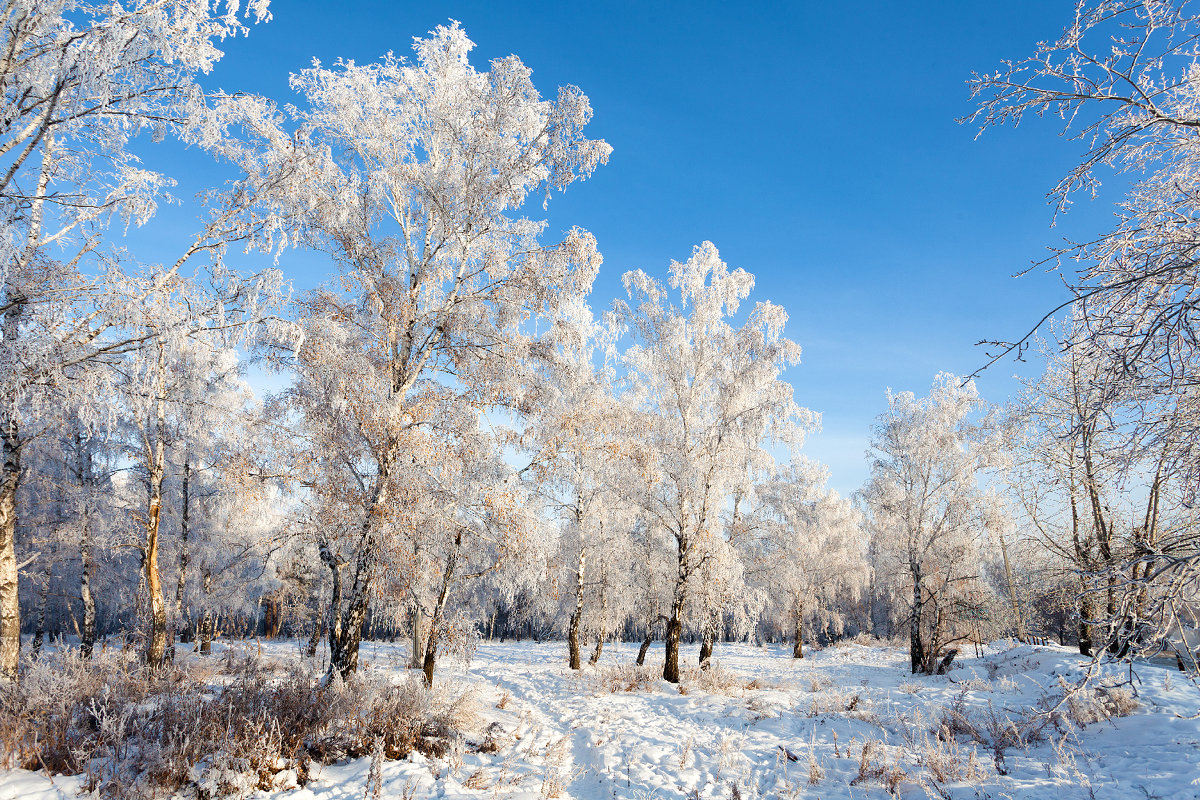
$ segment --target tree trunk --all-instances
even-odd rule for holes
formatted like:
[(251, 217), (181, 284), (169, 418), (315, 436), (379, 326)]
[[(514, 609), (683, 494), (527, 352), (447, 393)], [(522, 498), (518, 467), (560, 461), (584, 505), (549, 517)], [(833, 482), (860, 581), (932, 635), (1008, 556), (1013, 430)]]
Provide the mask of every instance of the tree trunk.
[(167, 619), (165, 601), (158, 565), (159, 545), (159, 528), (162, 499), (162, 443), (156, 446), (155, 460), (150, 473), (150, 490), (146, 528), (146, 542), (143, 557), (143, 565), (150, 606), (150, 633), (145, 656), (146, 663), (152, 670), (160, 667), (164, 661), (167, 639)]
[(913, 605), (910, 623), (910, 650), (911, 672), (915, 674), (926, 669), (926, 656), (921, 627), (924, 610), (924, 604), (921, 567), (916, 562), (910, 561), (910, 569), (913, 579)]
[(311, 632), (304, 652), (307, 658), (311, 658), (315, 657), (321, 637), (324, 632), (325, 618), (325, 614), (319, 609), (313, 621)]
[(804, 659), (803, 644), (803, 629), (804, 611), (803, 604), (798, 602), (796, 606), (795, 621), (795, 635), (793, 653), (793, 659)]
[(368, 593), (374, 558), (374, 553), (361, 553), (358, 561), (355, 580), (351, 585), (349, 600), (337, 626), (330, 629), (330, 653), (331, 669), (336, 669), (344, 680), (357, 671), (360, 648), (369, 601)]
[(88, 660), (93, 654), (96, 633), (96, 614), (95, 601), (91, 589), (93, 565), (90, 535), (91, 531), (90, 522), (91, 489), (94, 484), (91, 444), (76, 427), (73, 437), (76, 459), (75, 474), (83, 500), (80, 510), (81, 527), (80, 536), (80, 557), (81, 563), (79, 592), (83, 613), (83, 624), (79, 632), (81, 643), (81, 657)]
[(167, 641), (167, 611), (159, 567), (159, 542), (165, 468), (166, 410), (164, 352), (160, 344), (158, 355), (158, 371), (156, 379), (156, 398), (153, 442), (148, 436), (145, 441), (147, 461), (147, 507), (143, 556), (143, 566), (149, 602), (150, 630), (144, 659), (151, 670), (160, 668), (165, 657)]
[(699, 665), (702, 669), (707, 670), (711, 663), (714, 643), (713, 636), (706, 626), (702, 639), (699, 655)]
[[(366, 619), (377, 556), (374, 530), (376, 518), (381, 517), (388, 498), (386, 487), (388, 476), (388, 464), (381, 464), (381, 470), (376, 479), (377, 483), (363, 523), (354, 565), (353, 579), (349, 586), (348, 601), (344, 610), (337, 612), (340, 603), (333, 606), (337, 622), (330, 626), (330, 670), (336, 669), (344, 680), (357, 670), (364, 623)], [(340, 580), (335, 585), (340, 602)]]
[(40, 653), (45, 639), (45, 628), (49, 589), (53, 575), (53, 562), (48, 556), (45, 562), (46, 566), (43, 572), (43, 580), (39, 588), (35, 630), (31, 647), (34, 656)]
[(178, 574), (171, 617), (170, 647), (170, 658), (174, 660), (176, 634), (184, 617), (183, 610), (183, 603), (190, 557), (189, 544), (190, 516), (190, 479), (191, 475), (190, 454), (185, 452), (182, 477), (181, 494), (180, 549), (178, 563)]
[(579, 553), (577, 567), (576, 598), (576, 604), (571, 616), (568, 630), (569, 668), (578, 671), (581, 667), (580, 640), (580, 632), (584, 601), (586, 562), (586, 550), (581, 548)]
[(602, 577), (600, 589), (600, 616), (598, 628), (596, 645), (592, 654), (589, 660), (589, 664), (593, 665), (597, 664), (600, 659), (605, 639), (607, 635), (607, 578), (603, 571), (602, 565)]
[(589, 659), (589, 664), (596, 665), (599, 661), (601, 657), (605, 638), (602, 633), (597, 639), (595, 647)]
[(1081, 654), (1090, 657), (1094, 655), (1093, 627), (1089, 621), (1095, 617), (1095, 604), (1090, 594), (1084, 594), (1079, 601), (1079, 611), (1080, 615), (1078, 647)]
[(676, 596), (672, 604), (670, 617), (668, 618), (664, 640), (665, 654), (663, 673), (663, 679), (672, 683), (679, 683), (680, 679), (679, 656), (680, 643), (682, 631), (682, 613), (685, 597), (684, 599), (682, 587), (677, 587)]
[(957, 648), (952, 648), (946, 652), (945, 656), (937, 663), (935, 674), (940, 675), (946, 674), (949, 670), (953, 661), (959, 652)]
[(636, 662), (637, 666), (643, 666), (647, 655), (653, 640), (653, 623), (647, 626), (645, 637), (641, 644), (637, 655)]
[(425, 649), (422, 668), (423, 670), (425, 685), (432, 688), (436, 659), (436, 644), (435, 637), (431, 635), (428, 641)]
[(209, 595), (211, 590), (212, 576), (210, 570), (204, 569), (202, 575), (202, 591), (204, 595), (204, 610), (200, 624), (200, 640), (199, 651), (202, 656), (208, 656), (211, 652), (211, 646), (215, 631), (215, 622)]
[(411, 608), (410, 656), (408, 668), (413, 669), (423, 669), (425, 644), (426, 644), (427, 626), (424, 609), (419, 602), (413, 601)]
[(460, 527), (456, 532), (453, 549), (449, 555), (443, 575), (442, 583), (431, 620), (424, 653), (423, 668), (426, 687), (432, 687), (439, 635), (442, 629), (444, 610), (447, 604), (456, 571), (459, 551), (461, 547), (462, 537), (462, 531)]
[(682, 535), (678, 535), (676, 539), (677, 545), (677, 576), (673, 599), (664, 639), (665, 653), (663, 679), (672, 683), (680, 683), (679, 650), (682, 631), (682, 616), (686, 598), (687, 581), (690, 574), (688, 559), (688, 543)]
[[(0, 422), (0, 441), (3, 451), (2, 473), (0, 473), (0, 680), (16, 681), (18, 674), (20, 650), (20, 621), (18, 571), (15, 548), (15, 538), (17, 518), (17, 492), (20, 475), (20, 446), (18, 425), (12, 405), (3, 409), (4, 418)], [(10, 310), (5, 322), (6, 339), (9, 326), (13, 324), (15, 312)]]
[(81, 633), (81, 656), (86, 659), (92, 657), (96, 635), (96, 610), (95, 601), (91, 589), (91, 574), (93, 569), (88, 521), (85, 513), (82, 535), (81, 552), (80, 595), (83, 611), (83, 623)]
[(721, 613), (717, 611), (710, 611), (703, 630), (701, 646), (699, 656), (699, 665), (703, 670), (707, 670), (711, 663), (717, 632), (722, 623)]

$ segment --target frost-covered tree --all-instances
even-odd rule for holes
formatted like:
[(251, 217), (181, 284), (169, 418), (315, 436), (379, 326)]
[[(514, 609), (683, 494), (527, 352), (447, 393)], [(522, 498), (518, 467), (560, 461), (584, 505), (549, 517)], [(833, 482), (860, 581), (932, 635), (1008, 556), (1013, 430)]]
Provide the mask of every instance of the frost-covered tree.
[[(16, 0), (5, 4), (0, 30), (0, 203), (0, 332), (0, 438), (4, 450), (0, 480), (0, 676), (11, 680), (17, 676), (20, 620), (17, 563), (14, 549), (21, 450), (27, 440), (21, 433), (21, 408), (46, 401), (42, 389), (71, 387), (62, 374), (98, 357), (127, 350), (134, 342), (122, 326), (125, 314), (138, 305), (144, 293), (138, 285), (129, 286), (107, 255), (102, 236), (114, 216), (138, 225), (148, 219), (165, 178), (141, 167), (126, 145), (140, 133), (188, 135), (188, 121), (207, 101), (194, 80), (222, 55), (215, 42), (247, 30), (237, 2), (223, 4), (202, 0), (139, 0), (124, 7), (73, 0)], [(215, 219), (185, 249), (180, 261), (218, 246), (233, 233)], [(265, 18), (267, 2), (259, 0), (248, 8), (248, 19)]]
[(329, 627), (333, 667), (344, 675), (355, 671), (362, 629), (386, 542), (415, 534), (406, 508), (413, 469), (436, 468), (436, 452), (426, 452), (448, 404), (479, 410), (516, 395), (514, 361), (527, 345), (526, 322), (589, 290), (599, 262), (592, 237), (576, 229), (552, 246), (539, 241), (546, 225), (518, 213), (528, 196), (561, 188), (588, 175), (609, 156), (609, 145), (583, 136), (591, 111), (585, 96), (573, 87), (562, 88), (554, 100), (542, 100), (530, 79), (530, 70), (514, 56), (496, 60), (482, 73), (469, 64), (470, 41), (456, 24), (415, 42), (412, 63), (389, 55), (375, 64), (318, 65), (293, 76), (292, 85), (305, 99), (291, 134), (279, 115), (252, 118), (261, 143), (241, 160), (262, 208), (272, 215), (275, 232), (329, 255), (340, 271), (338, 282), (303, 299), (298, 333), (282, 357), (297, 379), (288, 396), (314, 454), (310, 484), (315, 496), (340, 506), (338, 521), (322, 510), (328, 541), (339, 543), (336, 569), (344, 572), (340, 618)]
[(888, 393), (888, 410), (879, 416), (871, 437), (871, 475), (861, 492), (874, 545), (877, 571), (885, 578), (893, 600), (904, 612), (909, 630), (911, 671), (931, 674), (943, 668), (954, 655), (945, 648), (970, 634), (965, 623), (980, 611), (981, 560), (985, 536), (982, 513), (987, 496), (981, 484), (982, 472), (994, 462), (996, 448), (984, 422), (978, 419), (984, 408), (973, 383), (944, 372), (936, 377), (928, 397), (919, 399), (911, 392)]
[[(1061, 118), (1064, 133), (1082, 143), (1083, 156), (1054, 189), (1060, 210), (1065, 210), (1075, 190), (1097, 193), (1101, 179), (1123, 172), (1114, 227), (1093, 240), (1062, 246), (1051, 257), (1063, 269), (1076, 321), (1060, 344), (1077, 351), (1096, 369), (1092, 382), (1103, 398), (1123, 398), (1121, 427), (1111, 432), (1113, 468), (1126, 479), (1154, 486), (1160, 462), (1175, 486), (1162, 500), (1178, 496), (1179, 525), (1195, 528), (1195, 497), (1200, 487), (1200, 397), (1195, 390), (1200, 374), (1200, 353), (1195, 306), (1200, 290), (1200, 72), (1200, 16), (1186, 0), (1080, 0), (1060, 36), (1042, 41), (1031, 55), (974, 78), (973, 91), (981, 106), (973, 118), (985, 128), (1020, 123), (1031, 115)], [(1172, 607), (1186, 608), (1200, 580), (1200, 551), (1191, 537), (1178, 533), (1141, 542), (1131, 562), (1106, 567), (1111, 590), (1124, 599), (1143, 596), (1149, 574), (1162, 592), (1156, 629), (1179, 627)], [(1031, 334), (1001, 350), (1009, 353), (1028, 344)], [(1109, 533), (1098, 528), (1097, 549)], [(1108, 605), (1109, 586), (1097, 594)]]
[[(156, 291), (145, 299), (140, 318), (129, 322), (145, 343), (115, 368), (121, 375), (120, 387), (125, 413), (132, 431), (130, 455), (145, 486), (145, 505), (135, 514), (144, 530), (140, 548), (148, 605), (149, 631), (145, 658), (152, 669), (160, 666), (174, 637), (169, 624), (173, 616), (160, 570), (162, 520), (170, 450), (180, 450), (181, 494), (181, 581), (186, 571), (193, 459), (205, 455), (207, 442), (223, 424), (233, 419), (246, 395), (237, 373), (237, 357), (231, 348), (258, 323), (265, 299), (269, 304), (275, 288), (272, 274), (263, 281), (229, 280), (224, 293), (212, 294), (190, 281), (176, 280), (172, 289)], [(182, 603), (182, 584), (177, 584), (175, 606)]]
[(790, 620), (794, 633), (793, 657), (802, 659), (805, 628), (840, 633), (845, 621), (836, 601), (845, 596), (856, 598), (864, 589), (868, 581), (867, 545), (862, 516), (849, 500), (826, 488), (828, 471), (811, 461), (797, 460), (760, 488), (758, 556), (755, 560), (759, 583), (765, 586), (772, 600), (772, 610), (783, 619)]
[(740, 306), (753, 287), (753, 276), (741, 269), (730, 271), (710, 242), (696, 247), (689, 261), (670, 264), (670, 288), (679, 292), (679, 306), (670, 301), (667, 287), (640, 270), (627, 273), (624, 278), (631, 303), (617, 305), (636, 338), (625, 354), (632, 395), (646, 426), (647, 458), (635, 498), (648, 518), (650, 536), (659, 538), (674, 578), (666, 616), (664, 679), (679, 682), (679, 648), (687, 602), (702, 568), (726, 546), (725, 506), (737, 490), (745, 487), (747, 473), (764, 469), (774, 462), (767, 446), (775, 442), (797, 447), (817, 417), (794, 402), (792, 386), (781, 379), (781, 371), (798, 361), (800, 348), (782, 334), (787, 317), (781, 306), (759, 301), (739, 326), (734, 323)]
[(1041, 377), (1030, 386), (1013, 411), (1016, 457), (1009, 478), (1011, 492), (1039, 543), (1057, 560), (1058, 570), (1074, 584), (1072, 616), (1077, 620), (1080, 653), (1091, 656), (1107, 649), (1119, 653), (1136, 646), (1156, 648), (1170, 641), (1178, 619), (1175, 609), (1184, 608), (1161, 593), (1172, 585), (1154, 567), (1186, 561), (1194, 552), (1191, 533), (1195, 518), (1189, 507), (1186, 467), (1173, 462), (1169, 446), (1143, 446), (1133, 459), (1127, 444), (1129, 426), (1137, 427), (1139, 396), (1116, 392), (1105, 379), (1104, 350), (1077, 345), (1047, 354), (1047, 367)]
[(580, 669), (582, 643), (589, 632), (597, 636), (593, 663), (599, 658), (604, 638), (615, 620), (623, 618), (630, 553), (629, 536), (633, 526), (631, 505), (623, 499), (619, 485), (628, 479), (631, 452), (636, 445), (627, 406), (616, 397), (614, 368), (610, 362), (614, 329), (595, 320), (582, 300), (564, 307), (549, 334), (538, 347), (531, 393), (517, 444), (532, 460), (521, 472), (539, 492), (561, 527), (556, 563), (563, 584), (559, 593), (569, 605), (567, 626), (568, 664), (573, 669)]

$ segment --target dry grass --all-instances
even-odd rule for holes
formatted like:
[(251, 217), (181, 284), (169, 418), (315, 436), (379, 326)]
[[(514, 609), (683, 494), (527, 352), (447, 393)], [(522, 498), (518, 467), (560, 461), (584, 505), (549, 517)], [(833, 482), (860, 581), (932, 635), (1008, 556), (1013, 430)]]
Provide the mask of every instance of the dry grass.
[(713, 660), (706, 669), (695, 667), (683, 668), (680, 687), (682, 693), (697, 691), (727, 696), (741, 696), (744, 692), (767, 688), (766, 684), (757, 680), (748, 680), (743, 676)]
[(967, 690), (962, 690), (950, 707), (942, 710), (940, 720), (934, 732), (942, 741), (949, 741), (959, 737), (965, 737), (990, 751), (996, 771), (1001, 775), (1007, 775), (1006, 752), (1014, 748), (1023, 750), (1045, 739), (1045, 730), (1051, 724), (1052, 718), (1036, 709), (1012, 715), (997, 711), (990, 701), (984, 710), (973, 713), (968, 712), (965, 701)]
[(832, 690), (815, 695), (804, 712), (807, 717), (816, 717), (825, 714), (834, 714), (841, 715), (870, 722), (879, 722), (870, 709), (871, 703), (861, 693), (841, 690)]
[(190, 787), (197, 795), (218, 798), (306, 784), (310, 765), (372, 755), (380, 759), (400, 759), (415, 751), (441, 756), (473, 713), (473, 697), (437, 704), (418, 678), (398, 684), (367, 678), (324, 685), (311, 673), (248, 659), (227, 661), (217, 672), (170, 667), (148, 677), (132, 655), (113, 652), (86, 662), (69, 650), (45, 655), (28, 666), (20, 684), (0, 686), (0, 754), (7, 765), (62, 774), (86, 774), (86, 788), (105, 798), (163, 797)]
[(659, 678), (658, 670), (654, 667), (624, 664), (598, 667), (591, 675), (591, 685), (594, 691), (612, 693), (622, 692), (649, 691), (657, 687)]
[(849, 783), (854, 786), (868, 784), (873, 782), (882, 785), (893, 797), (899, 797), (899, 785), (907, 778), (907, 774), (896, 761), (886, 756), (880, 742), (874, 739), (869, 739), (864, 742), (859, 759), (858, 773)]
[(1081, 728), (1088, 725), (1118, 717), (1129, 716), (1141, 706), (1128, 687), (1102, 684), (1092, 688), (1081, 688), (1069, 694), (1066, 705), (1066, 715), (1070, 722)]

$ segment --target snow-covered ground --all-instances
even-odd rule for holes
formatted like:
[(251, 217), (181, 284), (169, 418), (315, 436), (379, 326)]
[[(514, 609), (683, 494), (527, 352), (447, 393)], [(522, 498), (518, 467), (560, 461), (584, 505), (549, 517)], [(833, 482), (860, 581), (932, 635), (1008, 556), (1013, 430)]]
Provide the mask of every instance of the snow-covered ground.
[[(599, 666), (575, 674), (566, 668), (563, 643), (484, 643), (469, 664), (445, 664), (438, 673), (439, 693), (473, 693), (475, 711), (465, 741), (444, 759), (413, 758), (384, 764), (381, 798), (629, 798), (866, 798), (896, 795), (907, 798), (1200, 798), (1200, 692), (1171, 669), (1149, 664), (1136, 669), (1136, 705), (1120, 687), (1104, 696), (1083, 695), (1057, 709), (1057, 722), (1032, 735), (1022, 712), (1060, 697), (1062, 682), (1077, 679), (1088, 664), (1066, 649), (995, 644), (981, 658), (964, 658), (948, 677), (914, 677), (908, 673), (905, 651), (854, 644), (826, 648), (799, 662), (790, 658), (790, 648), (719, 645), (716, 669), (702, 679), (693, 670), (680, 689), (643, 673), (640, 687), (624, 691), (638, 675), (630, 668), (636, 647), (610, 644)], [(266, 796), (290, 800), (360, 800), (368, 796), (369, 758), (322, 768), (308, 787)], [(78, 780), (16, 771), (0, 775), (0, 799), (58, 800), (75, 794)], [(405, 658), (403, 646), (371, 643), (364, 651), (366, 669), (401, 671)], [(1028, 744), (1010, 743), (998, 761), (990, 743), (1009, 735), (1011, 718)], [(294, 658), (294, 644), (264, 644), (269, 657)], [(1112, 666), (1100, 678), (1127, 680), (1128, 669)], [(1103, 705), (1126, 715), (1104, 718)], [(694, 664), (696, 649), (684, 648), (685, 658)], [(661, 667), (661, 648), (647, 662)]]

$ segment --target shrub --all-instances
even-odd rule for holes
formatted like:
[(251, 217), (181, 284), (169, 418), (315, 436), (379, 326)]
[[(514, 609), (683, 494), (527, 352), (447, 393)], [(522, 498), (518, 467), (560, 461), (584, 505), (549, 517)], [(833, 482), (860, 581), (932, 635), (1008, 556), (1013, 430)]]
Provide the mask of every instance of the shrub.
[(327, 684), (299, 668), (270, 665), (253, 658), (226, 663), (223, 686), (209, 683), (174, 665), (148, 676), (132, 656), (118, 653), (84, 661), (70, 651), (46, 655), (29, 665), (21, 683), (0, 687), (0, 754), (7, 765), (70, 774), (86, 774), (86, 788), (105, 798), (162, 797), (193, 786), (198, 796), (217, 798), (306, 784), (311, 761), (326, 763), (380, 753), (385, 759), (402, 759), (414, 750), (440, 757), (473, 715), (470, 697), (461, 697), (439, 705), (417, 676), (398, 684), (364, 675), (350, 682), (335, 680)]
[(1129, 716), (1139, 707), (1139, 702), (1127, 687), (1100, 684), (1094, 688), (1081, 688), (1067, 695), (1067, 716), (1071, 722), (1080, 727), (1117, 717)]
[(641, 691), (648, 691), (653, 689), (657, 686), (659, 675), (655, 667), (624, 664), (599, 667), (592, 675), (592, 685), (595, 690), (609, 693)]

